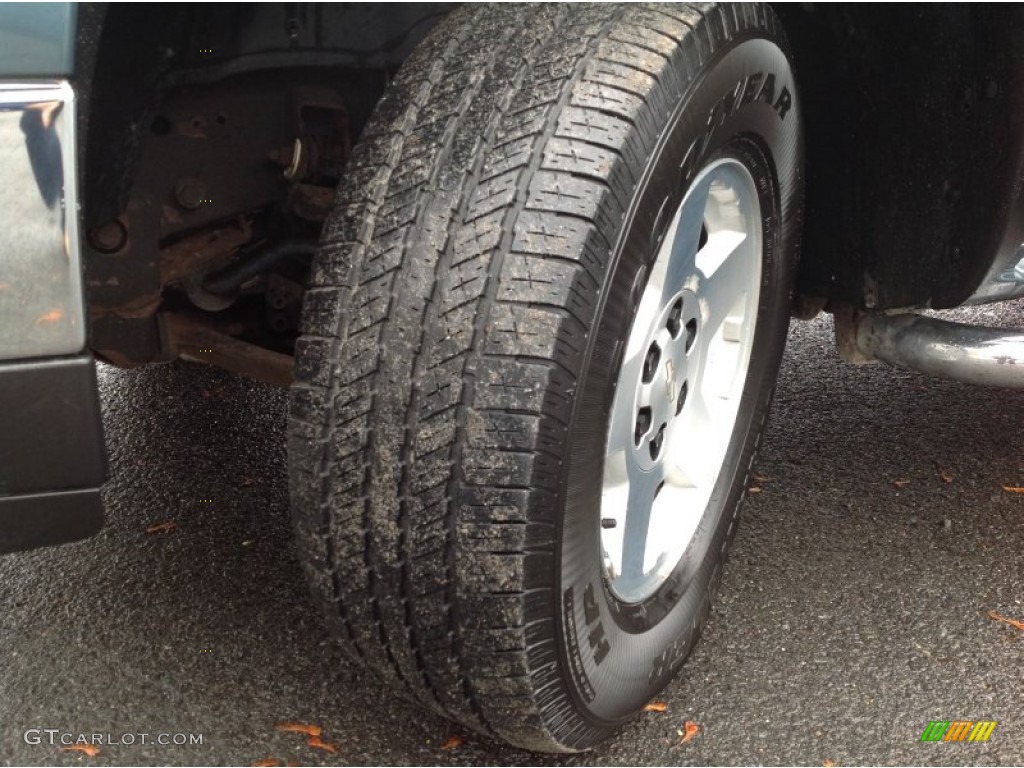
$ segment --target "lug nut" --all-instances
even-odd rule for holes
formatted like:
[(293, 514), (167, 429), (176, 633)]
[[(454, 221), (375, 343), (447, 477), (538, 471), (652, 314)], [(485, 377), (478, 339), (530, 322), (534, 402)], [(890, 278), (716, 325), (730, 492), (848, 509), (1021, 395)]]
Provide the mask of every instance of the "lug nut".
[(644, 383), (650, 383), (653, 379), (657, 370), (658, 365), (660, 361), (660, 350), (656, 343), (652, 343), (648, 351), (644, 361), (642, 379)]
[(658, 433), (650, 442), (650, 454), (652, 460), (656, 460), (660, 452), (663, 442), (665, 429), (666, 425), (663, 424)]
[(634, 434), (635, 444), (639, 446), (644, 436), (649, 431), (652, 420), (651, 408), (647, 407), (642, 407), (639, 411), (637, 415)]
[(681, 329), (682, 299), (678, 299), (673, 306), (666, 321), (666, 327), (674, 339), (677, 338)]
[(682, 409), (685, 402), (688, 390), (688, 382), (683, 381), (676, 402), (676, 409), (675, 413), (678, 417)]

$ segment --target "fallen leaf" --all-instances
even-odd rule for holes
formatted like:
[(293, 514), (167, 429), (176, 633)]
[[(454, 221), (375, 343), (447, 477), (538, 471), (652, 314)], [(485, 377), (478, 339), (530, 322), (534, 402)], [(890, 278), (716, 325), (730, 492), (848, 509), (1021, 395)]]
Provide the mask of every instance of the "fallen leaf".
[(146, 532), (150, 534), (174, 531), (178, 526), (174, 520), (161, 523), (152, 525), (146, 528)]
[(272, 768), (281, 765), (281, 761), (276, 758), (268, 758), (252, 763), (252, 768)]
[(667, 703), (659, 701), (655, 701), (647, 704), (643, 707), (643, 711), (648, 712), (665, 712), (667, 708)]
[(250, 477), (244, 477), (240, 483), (240, 487), (250, 487), (255, 485), (259, 482), (257, 480)]
[(752, 477), (756, 482), (761, 483), (770, 481), (772, 478), (768, 476), (755, 472), (752, 473)]
[(1024, 630), (1024, 621), (1015, 620), (1004, 616), (994, 611), (991, 611), (987, 614), (990, 619), (1006, 623), (1020, 630)]
[(893, 486), (899, 489), (904, 487), (912, 482), (908, 479), (894, 479), (890, 482)]
[(748, 493), (755, 494), (760, 493), (764, 490), (763, 489), (757, 486), (752, 486), (748, 488)]
[(460, 747), (463, 743), (463, 739), (457, 735), (452, 735), (439, 747), (443, 750), (452, 750)]
[(277, 730), (288, 732), (301, 733), (311, 737), (317, 737), (321, 736), (323, 732), (321, 727), (312, 725), (293, 723), (283, 723), (276, 726)]
[(700, 730), (698, 725), (692, 721), (686, 721), (683, 726), (683, 730), (677, 730), (677, 734), (681, 737), (679, 744), (685, 744), (693, 740)]
[(50, 324), (58, 322), (63, 318), (64, 314), (62, 310), (57, 308), (55, 308), (37, 318), (35, 322), (36, 325), (43, 324)]
[(248, 547), (252, 546), (255, 542), (254, 540), (250, 539), (249, 540), (245, 540), (241, 542), (241, 546), (244, 547)]
[(224, 393), (227, 386), (223, 384), (218, 384), (202, 390), (202, 395), (205, 399), (216, 398), (220, 398)]
[(71, 751), (82, 752), (90, 757), (94, 757), (100, 753), (100, 749), (94, 745), (90, 744), (76, 744), (69, 746), (61, 747), (59, 751)]
[(830, 760), (826, 759), (822, 764), (823, 768), (834, 768), (835, 764), (832, 760)]
[(311, 747), (318, 748), (333, 754), (337, 752), (337, 746), (331, 743), (321, 740), (319, 736), (315, 735), (310, 735), (306, 743)]
[(1014, 493), (1024, 494), (1024, 487), (1003, 485), (1002, 489), (1007, 492)]
[(944, 470), (940, 472), (940, 477), (943, 482), (948, 483), (952, 483), (954, 477), (953, 473), (948, 470)]

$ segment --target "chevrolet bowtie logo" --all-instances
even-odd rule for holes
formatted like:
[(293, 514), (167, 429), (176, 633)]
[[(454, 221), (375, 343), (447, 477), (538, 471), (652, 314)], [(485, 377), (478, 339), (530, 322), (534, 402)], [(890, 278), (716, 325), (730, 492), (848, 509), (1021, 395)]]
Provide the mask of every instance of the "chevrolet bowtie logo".
[(674, 402), (676, 396), (674, 387), (675, 373), (674, 366), (671, 360), (668, 360), (665, 365), (666, 389), (666, 395), (669, 402)]

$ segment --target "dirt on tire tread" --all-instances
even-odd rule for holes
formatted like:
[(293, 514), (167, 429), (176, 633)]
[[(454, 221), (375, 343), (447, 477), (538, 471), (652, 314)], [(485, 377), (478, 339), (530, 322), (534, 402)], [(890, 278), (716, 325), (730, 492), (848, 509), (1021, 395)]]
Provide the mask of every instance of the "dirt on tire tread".
[(772, 27), (771, 13), (752, 7), (632, 5), (560, 6), (481, 5), (459, 8), (437, 27), (401, 69), (360, 138), (337, 195), (307, 293), (291, 398), (289, 441), (292, 503), (303, 564), (354, 656), (411, 696), (477, 730), (525, 747), (560, 751), (591, 740), (593, 726), (577, 716), (564, 690), (556, 660), (556, 531), (563, 470), (561, 459), (578, 371), (610, 250), (660, 130), (702, 62), (744, 29)]

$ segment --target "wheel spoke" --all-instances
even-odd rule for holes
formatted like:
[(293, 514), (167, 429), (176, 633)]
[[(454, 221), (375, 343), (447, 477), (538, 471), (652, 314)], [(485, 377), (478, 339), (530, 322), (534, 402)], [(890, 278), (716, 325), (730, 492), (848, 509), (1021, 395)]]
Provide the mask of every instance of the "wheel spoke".
[(638, 470), (632, 473), (630, 478), (626, 518), (623, 542), (622, 575), (628, 579), (640, 579), (644, 574), (650, 528), (651, 511), (663, 476), (659, 468), (648, 472)]
[(661, 289), (659, 300), (663, 304), (674, 293), (685, 287), (685, 283), (694, 273), (694, 264), (704, 224), (704, 213), (713, 177), (709, 176), (690, 189), (672, 226), (666, 235), (664, 248), (671, 248), (672, 257), (664, 260), (664, 277), (659, 285)]
[[(634, 328), (647, 330), (654, 321), (660, 308), (658, 294), (662, 289), (665, 279), (665, 270), (656, 265), (649, 279), (648, 287), (655, 284), (656, 290), (646, 290), (638, 307), (633, 323)], [(634, 369), (626, 369), (631, 364), (640, 365), (647, 351), (645, 343), (646, 338), (644, 333), (630, 333), (623, 359), (623, 376)]]
[(755, 266), (752, 262), (752, 241), (745, 233), (727, 231), (713, 234), (706, 245), (696, 257), (699, 280), (697, 291), (701, 304), (705, 339), (713, 336), (734, 311), (741, 298), (747, 294), (751, 274)]
[(684, 419), (677, 425), (671, 449), (666, 458), (665, 482), (675, 488), (701, 488), (717, 472), (715, 447), (706, 443), (711, 416), (702, 390), (698, 387), (688, 395)]
[[(633, 428), (630, 422), (635, 418), (633, 411), (633, 393), (626, 391), (628, 387), (620, 387), (615, 391), (612, 413), (613, 422), (610, 426), (606, 452), (608, 458), (618, 455), (627, 456), (632, 447)], [(625, 479), (616, 477), (615, 483)]]

